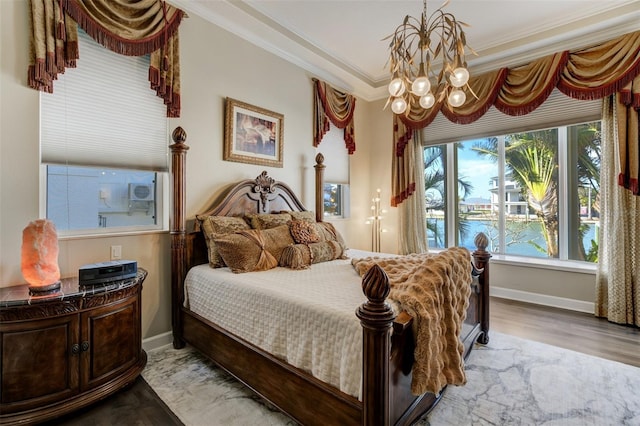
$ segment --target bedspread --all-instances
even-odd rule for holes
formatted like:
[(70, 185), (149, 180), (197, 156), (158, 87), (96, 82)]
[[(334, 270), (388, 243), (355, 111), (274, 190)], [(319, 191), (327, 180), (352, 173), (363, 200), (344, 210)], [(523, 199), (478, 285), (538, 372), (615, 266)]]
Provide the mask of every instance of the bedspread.
[[(304, 270), (295, 270), (279, 267), (266, 271), (235, 274), (227, 268), (212, 269), (207, 265), (201, 265), (191, 269), (188, 273), (185, 284), (185, 305), (194, 312), (206, 318), (247, 341), (300, 369), (354, 397), (361, 398), (362, 376), (362, 328), (355, 314), (356, 308), (366, 301), (361, 288), (361, 279), (350, 264), (351, 258), (315, 264)], [(348, 255), (362, 257), (372, 253), (349, 250)]]

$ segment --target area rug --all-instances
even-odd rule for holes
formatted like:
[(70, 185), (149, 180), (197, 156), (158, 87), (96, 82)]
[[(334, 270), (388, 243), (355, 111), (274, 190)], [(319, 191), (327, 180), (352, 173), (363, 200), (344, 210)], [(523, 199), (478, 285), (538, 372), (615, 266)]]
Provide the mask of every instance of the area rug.
[[(422, 426), (461, 425), (592, 425), (597, 426), (640, 425), (640, 368), (635, 367), (503, 334), (492, 332), (489, 344), (485, 346), (478, 345), (470, 355), (466, 363), (467, 381), (466, 386), (446, 388), (441, 401), (427, 417), (417, 423)], [(215, 366), (189, 347), (178, 351), (168, 347), (148, 352), (148, 364), (142, 375), (158, 395), (187, 426), (233, 425), (296, 425), (294, 421), (271, 407), (233, 378)]]

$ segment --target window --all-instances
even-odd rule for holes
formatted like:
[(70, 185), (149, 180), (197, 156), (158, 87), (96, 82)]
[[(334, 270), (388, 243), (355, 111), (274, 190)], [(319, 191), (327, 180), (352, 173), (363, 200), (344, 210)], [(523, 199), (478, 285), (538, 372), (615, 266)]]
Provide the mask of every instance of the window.
[(55, 223), (57, 231), (65, 231), (98, 228), (122, 228), (134, 226), (154, 226), (158, 224), (157, 219), (156, 188), (162, 188), (156, 184), (158, 174), (154, 172), (70, 166), (47, 165), (47, 184), (47, 217)]
[(324, 214), (325, 218), (344, 218), (349, 217), (349, 213), (348, 209), (349, 203), (348, 204), (349, 196), (349, 185), (332, 183), (324, 183)]
[(446, 158), (446, 145), (429, 146), (424, 149), (425, 179), (425, 194), (427, 235), (429, 247), (434, 248), (442, 248), (446, 247), (447, 236), (446, 205), (447, 196), (446, 167), (447, 163)]
[(81, 57), (77, 68), (68, 69), (55, 83), (54, 94), (41, 94), (41, 136), (42, 204), (41, 213), (54, 222), (61, 236), (168, 229), (168, 216), (164, 204), (168, 165), (168, 147), (166, 110), (161, 99), (150, 89), (148, 80), (149, 56), (129, 57), (113, 53), (95, 42), (85, 32), (79, 31), (79, 46)]
[[(429, 147), (425, 147), (425, 193), (427, 205), (427, 224), (430, 248), (461, 245), (474, 250), (473, 239), (478, 232), (484, 232), (489, 238), (491, 252), (509, 255), (597, 262), (598, 203), (600, 159), (600, 121), (504, 135)], [(450, 237), (446, 231), (453, 228), (455, 232)], [(445, 184), (451, 178), (450, 191)], [(456, 219), (448, 223), (453, 214)]]
[(317, 149), (318, 152), (323, 154), (325, 158), (329, 158), (332, 160), (325, 165), (324, 174), (324, 217), (326, 220), (348, 218), (350, 213), (349, 208), (350, 204), (349, 185), (349, 156), (344, 141), (344, 130), (331, 125), (329, 131), (326, 133)]

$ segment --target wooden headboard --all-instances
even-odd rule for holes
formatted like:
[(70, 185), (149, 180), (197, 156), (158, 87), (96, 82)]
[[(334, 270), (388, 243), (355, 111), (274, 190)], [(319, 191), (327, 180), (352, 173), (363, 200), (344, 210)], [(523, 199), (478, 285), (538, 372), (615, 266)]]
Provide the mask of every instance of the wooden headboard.
[[(191, 267), (208, 262), (206, 242), (193, 217), (188, 222), (185, 215), (186, 203), (186, 153), (189, 148), (185, 143), (187, 134), (181, 127), (177, 127), (172, 134), (174, 144), (170, 145), (172, 170), (170, 182), (170, 192), (173, 197), (170, 225), (172, 270), (171, 277), (174, 305), (182, 306), (184, 294), (183, 283), (187, 272)], [(197, 214), (205, 216), (242, 216), (253, 213), (269, 213), (283, 211), (307, 211), (301, 201), (287, 184), (275, 180), (264, 171), (258, 177), (239, 182), (227, 190), (204, 211)], [(317, 154), (315, 161), (315, 213), (317, 221), (322, 221), (324, 212), (323, 186), (324, 158), (322, 154)], [(179, 312), (173, 309), (174, 331), (179, 325)], [(191, 225), (187, 232), (187, 222)]]
[[(278, 213), (282, 211), (303, 211), (307, 210), (297, 196), (287, 184), (277, 181), (269, 176), (266, 171), (264, 171), (254, 179), (243, 180), (224, 191), (223, 195), (213, 202), (209, 208), (197, 215), (200, 216), (243, 216), (256, 213)], [(191, 267), (208, 262), (206, 242), (200, 229), (198, 220), (194, 220), (190, 230), (186, 236), (186, 270), (188, 271)], [(187, 224), (192, 222), (188, 219)]]

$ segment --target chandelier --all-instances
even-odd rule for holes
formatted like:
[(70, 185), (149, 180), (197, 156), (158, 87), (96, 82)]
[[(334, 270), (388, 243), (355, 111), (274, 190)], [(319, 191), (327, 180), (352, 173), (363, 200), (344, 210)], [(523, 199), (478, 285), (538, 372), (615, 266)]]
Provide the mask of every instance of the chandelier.
[[(419, 19), (407, 15), (393, 33), (383, 40), (390, 39), (388, 63), (390, 67), (391, 79), (388, 88), (390, 94), (387, 103), (395, 114), (402, 114), (417, 102), (423, 109), (428, 109), (445, 98), (452, 107), (460, 107), (466, 100), (465, 87), (475, 96), (468, 85), (469, 75), (465, 58), (465, 46), (472, 54), (476, 54), (467, 44), (462, 26), (468, 26), (465, 22), (458, 21), (452, 14), (441, 10), (449, 4), (448, 0), (430, 16), (427, 15), (427, 1), (423, 0), (423, 12)], [(436, 71), (434, 65), (441, 67)]]

